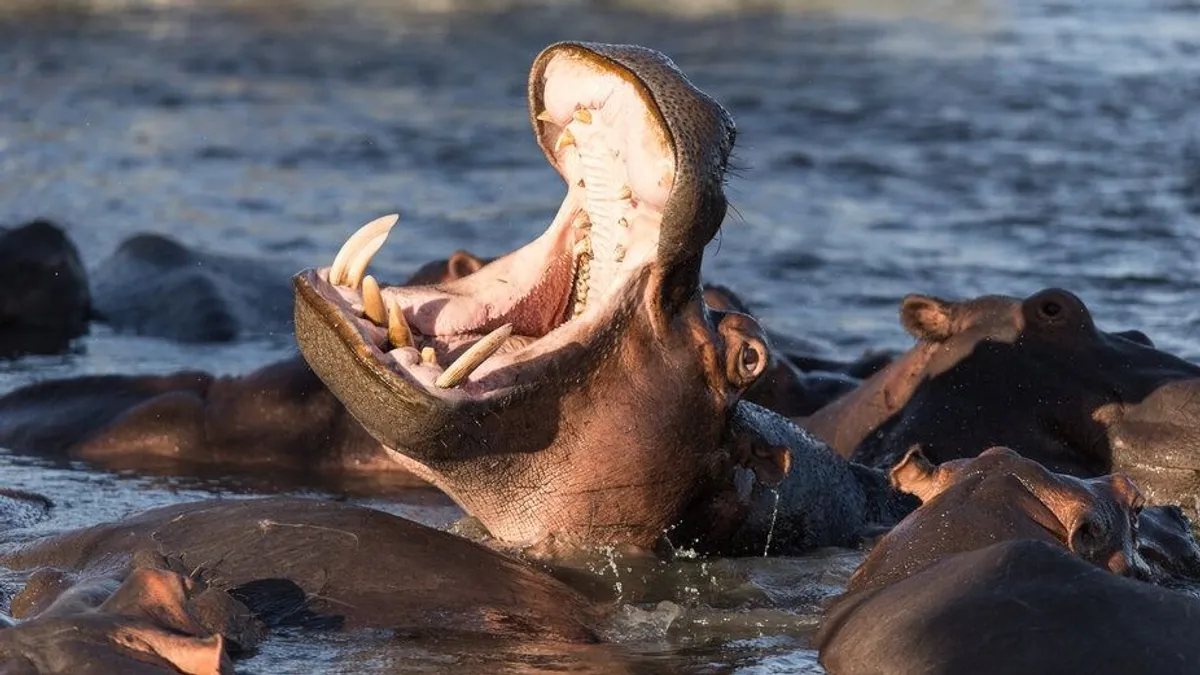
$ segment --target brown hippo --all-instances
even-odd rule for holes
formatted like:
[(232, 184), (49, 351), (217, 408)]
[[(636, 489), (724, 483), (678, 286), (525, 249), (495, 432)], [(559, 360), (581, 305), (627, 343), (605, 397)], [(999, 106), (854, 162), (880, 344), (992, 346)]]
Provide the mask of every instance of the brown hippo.
[(958, 303), (920, 295), (906, 296), (900, 309), (903, 326), (919, 340), (915, 346), (856, 390), (801, 422), (844, 456), (871, 466), (885, 467), (897, 462), (909, 447), (918, 443), (935, 463), (974, 455), (981, 447), (1009, 445), (1053, 470), (1080, 476), (1094, 476), (1120, 470), (1134, 479), (1152, 504), (1181, 503), (1188, 514), (1195, 518), (1200, 485), (1200, 367), (1158, 350), (1140, 332), (1110, 333), (1098, 330), (1086, 306), (1074, 294), (1049, 288), (1024, 299), (992, 295)]
[(12, 229), (0, 228), (0, 358), (11, 358), (27, 354), (55, 354), (66, 350), (73, 339), (87, 333), (92, 308), (87, 276), (76, 247), (59, 227), (45, 220), (37, 220)]
[(924, 504), (883, 538), (851, 578), (847, 593), (832, 604), (815, 639), (821, 662), (831, 675), (940, 675), (1010, 673), (1146, 673), (1161, 674), (1189, 672), (1200, 659), (1200, 602), (1197, 598), (1119, 576), (1138, 569), (1133, 540), (1141, 497), (1127, 477), (1113, 476), (1084, 480), (1053, 473), (1007, 449), (991, 449), (973, 460), (956, 460), (935, 468), (914, 450), (891, 472), (897, 486), (920, 496)]
[(234, 672), (226, 650), (226, 633), (242, 640), (239, 649), (250, 648), (261, 636), (261, 629), (254, 625), (250, 609), (222, 591), (207, 588), (204, 583), (165, 569), (139, 567), (121, 575), (123, 579), (108, 576), (88, 578), (41, 599), (43, 603), (23, 621), (0, 630), (0, 671), (17, 674), (107, 675), (114, 672), (135, 675), (177, 674), (208, 675)]
[[(161, 507), (115, 522), (0, 547), (0, 566), (30, 573), (27, 589), (12, 603), (23, 612), (34, 612), (64, 588), (75, 588), (81, 580), (119, 578), (148, 559), (165, 560), (170, 569), (185, 571), (246, 604), (267, 624), (334, 628), (381, 627), (416, 635), (443, 628), (494, 635), (585, 642), (596, 640), (593, 627), (603, 608), (594, 607), (565, 585), (523, 563), (466, 540), (386, 513), (340, 502), (295, 498), (267, 498), (247, 500), (214, 500)], [(485, 578), (488, 583), (463, 583)]]
[[(764, 543), (770, 535), (771, 494), (763, 486), (787, 476), (779, 494), (804, 496), (803, 521), (827, 524), (782, 539), (781, 551), (852, 540), (879, 507), (879, 475), (858, 472), (781, 417), (738, 399), (762, 374), (770, 360), (764, 335), (751, 316), (707, 308), (699, 283), (703, 251), (726, 214), (722, 180), (736, 131), (724, 108), (690, 84), (665, 56), (641, 47), (564, 43), (547, 48), (534, 62), (529, 88), (532, 124), (543, 152), (567, 184), (567, 196), (545, 235), (459, 280), (435, 286), (390, 286), (363, 275), (396, 218), (380, 218), (352, 235), (330, 266), (295, 276), (297, 338), (307, 363), (398, 463), (433, 483), (479, 520), (499, 545), (541, 551), (611, 543), (650, 548), (666, 532), (672, 541), (720, 552), (744, 540)], [(716, 515), (731, 519), (729, 527), (713, 527)], [(819, 474), (796, 469), (820, 466)]]

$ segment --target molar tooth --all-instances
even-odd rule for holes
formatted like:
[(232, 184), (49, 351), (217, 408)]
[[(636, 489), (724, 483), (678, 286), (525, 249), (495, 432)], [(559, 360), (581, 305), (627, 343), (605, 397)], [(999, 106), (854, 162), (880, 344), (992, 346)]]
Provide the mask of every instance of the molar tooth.
[(387, 316), (382, 295), (377, 282), (372, 275), (367, 275), (363, 278), (362, 285), (363, 311), (365, 316), (376, 325), (386, 325)]
[(543, 122), (552, 123), (554, 122), (554, 119), (548, 110), (544, 110), (536, 115), (536, 119)]
[(614, 249), (614, 260), (617, 262), (623, 262), (626, 254), (626, 249), (624, 246), (617, 244)]
[(629, 228), (629, 222), (626, 218), (622, 217), (617, 220), (618, 226), (625, 228)]
[(576, 257), (591, 252), (591, 243), (589, 238), (585, 238), (576, 242), (573, 248), (573, 255)]
[[(391, 214), (374, 220), (363, 226), (347, 239), (335, 257), (334, 261), (329, 274), (329, 283), (336, 285), (341, 285), (345, 279), (348, 266), (358, 257), (365, 247), (372, 245), (378, 238), (378, 243), (371, 255), (378, 250), (399, 218), (399, 214)], [(366, 259), (369, 263), (370, 256)]]
[(435, 366), (437, 365), (436, 357), (436, 353), (433, 347), (427, 346), (421, 349), (421, 360), (424, 365)]
[(558, 153), (564, 148), (575, 144), (575, 140), (574, 136), (569, 129), (564, 129), (562, 133), (558, 138), (554, 146), (554, 152)]
[(513, 329), (512, 324), (504, 324), (474, 344), (449, 366), (435, 381), (436, 386), (443, 389), (457, 386), (497, 351), (511, 335)]
[(579, 109), (574, 111), (573, 116), (574, 120), (584, 124), (592, 124), (592, 114), (590, 110), (584, 109)]
[(632, 192), (630, 186), (626, 185), (623, 185), (620, 190), (618, 195), (618, 199), (623, 201), (628, 200), (632, 197)]
[[(385, 301), (386, 307), (386, 322), (388, 339), (394, 349), (414, 346), (410, 330), (399, 305), (395, 300)], [(364, 279), (364, 289), (367, 283)]]

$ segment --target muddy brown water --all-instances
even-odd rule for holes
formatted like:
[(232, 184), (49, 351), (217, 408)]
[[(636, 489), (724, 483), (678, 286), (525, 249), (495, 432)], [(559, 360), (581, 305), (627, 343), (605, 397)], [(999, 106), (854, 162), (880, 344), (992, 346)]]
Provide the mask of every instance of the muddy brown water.
[[(364, 1), (11, 0), (0, 6), (0, 223), (45, 216), (62, 221), (93, 265), (131, 233), (165, 232), (198, 247), (260, 258), (295, 268), (326, 263), (353, 228), (385, 212), (403, 216), (375, 266), (397, 275), (460, 247), (493, 256), (529, 240), (549, 222), (562, 195), (561, 183), (534, 145), (523, 106), (526, 70), (539, 49), (562, 38), (640, 43), (668, 52), (694, 81), (729, 107), (739, 125), (738, 164), (728, 192), (734, 209), (706, 257), (706, 274), (743, 292), (770, 327), (807, 338), (837, 357), (910, 343), (896, 323), (897, 300), (908, 291), (960, 297), (984, 293), (1024, 294), (1055, 284), (1080, 293), (1105, 329), (1141, 328), (1167, 350), (1200, 359), (1200, 107), (1200, 6), (1187, 0), (990, 2), (711, 0), (664, 8), (657, 2)], [(820, 672), (808, 643), (823, 599), (836, 592), (860, 557), (855, 551), (829, 551), (803, 558), (686, 561), (652, 571), (603, 557), (593, 567), (626, 600), (603, 648), (497, 643), (447, 635), (435, 640), (406, 640), (382, 633), (277, 634), (238, 672), (767, 673)], [(351, 499), (443, 527), (458, 515), (439, 495), (369, 483), (297, 487), (274, 475), (165, 477), (148, 470), (116, 473), (1, 454), (0, 484), (45, 493), (59, 504), (51, 519), (20, 536), (112, 519), (151, 506), (218, 495), (231, 499), (282, 492)], [(288, 334), (212, 347), (183, 346), (95, 329), (72, 355), (0, 363), (0, 391), (45, 378), (104, 372), (160, 372), (189, 367), (237, 374), (293, 351)]]

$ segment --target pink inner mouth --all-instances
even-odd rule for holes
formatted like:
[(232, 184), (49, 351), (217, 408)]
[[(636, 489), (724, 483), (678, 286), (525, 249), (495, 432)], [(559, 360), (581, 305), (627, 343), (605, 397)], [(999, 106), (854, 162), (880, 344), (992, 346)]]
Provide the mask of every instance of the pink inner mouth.
[[(412, 344), (398, 347), (389, 341), (387, 323), (367, 317), (358, 278), (331, 285), (329, 267), (309, 274), (313, 288), (356, 328), (376, 359), (402, 380), (445, 398), (474, 397), (529, 381), (520, 365), (570, 345), (582, 345), (611, 320), (618, 307), (632, 300), (631, 290), (655, 259), (662, 213), (674, 183), (674, 151), (658, 118), (647, 106), (648, 95), (621, 70), (568, 54), (557, 55), (545, 66), (543, 95), (546, 109), (539, 117), (541, 133), (553, 147), (553, 163), (568, 185), (568, 192), (550, 227), (533, 242), (456, 281), (432, 286), (382, 287), (380, 297), (403, 312)], [(499, 345), (462, 379), (447, 387), (437, 382), (462, 355), (492, 332), (511, 325), (511, 334), (484, 343)]]

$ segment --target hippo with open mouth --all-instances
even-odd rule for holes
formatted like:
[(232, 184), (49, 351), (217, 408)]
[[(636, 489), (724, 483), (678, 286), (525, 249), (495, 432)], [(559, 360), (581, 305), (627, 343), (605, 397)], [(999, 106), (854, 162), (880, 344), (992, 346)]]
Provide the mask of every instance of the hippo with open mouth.
[[(498, 544), (546, 553), (582, 545), (653, 546), (665, 532), (713, 532), (717, 516), (735, 521), (730, 531), (753, 521), (761, 503), (743, 477), (751, 470), (761, 486), (782, 481), (790, 464), (822, 464), (820, 475), (793, 470), (787, 478), (827, 497), (809, 502), (837, 525), (803, 528), (805, 544), (849, 543), (871, 510), (864, 492), (879, 487), (782, 418), (738, 400), (769, 362), (765, 339), (755, 320), (743, 314), (710, 310), (703, 301), (700, 278), (703, 250), (721, 225), (726, 209), (722, 180), (735, 137), (735, 126), (723, 107), (692, 85), (665, 55), (640, 47), (560, 42), (539, 54), (532, 68), (529, 89), (531, 120), (539, 145), (567, 185), (567, 194), (553, 222), (538, 239), (461, 279), (440, 285), (403, 287), (381, 284), (364, 271), (397, 219), (389, 216), (370, 223), (350, 238), (329, 268), (307, 270), (294, 277), (296, 332), (302, 355), (331, 391), (398, 462), (445, 491), (486, 528)], [(747, 507), (710, 508), (736, 492)], [(735, 427), (742, 442), (729, 442)]]

